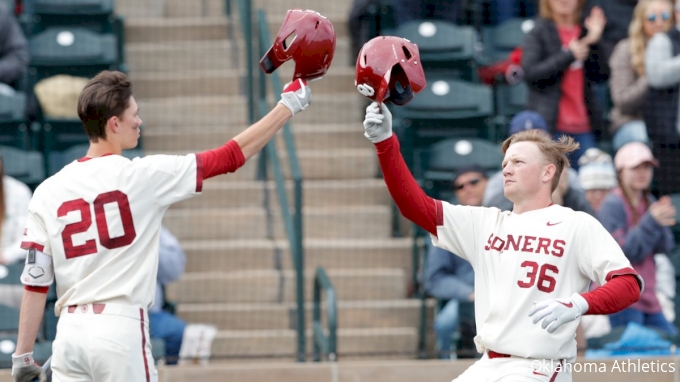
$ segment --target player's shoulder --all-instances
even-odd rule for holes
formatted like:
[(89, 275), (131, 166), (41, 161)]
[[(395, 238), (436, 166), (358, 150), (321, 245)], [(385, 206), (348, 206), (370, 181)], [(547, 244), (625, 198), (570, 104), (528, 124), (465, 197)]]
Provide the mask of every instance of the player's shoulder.
[(132, 159), (131, 164), (136, 167), (145, 168), (163, 168), (166, 166), (172, 166), (188, 161), (195, 161), (195, 154), (178, 155), (168, 154), (154, 154), (152, 155), (148, 155)]

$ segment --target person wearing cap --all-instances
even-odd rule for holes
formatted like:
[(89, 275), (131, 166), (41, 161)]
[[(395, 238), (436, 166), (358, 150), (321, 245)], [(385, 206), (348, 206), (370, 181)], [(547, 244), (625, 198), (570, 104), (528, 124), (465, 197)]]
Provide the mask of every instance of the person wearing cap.
[(617, 186), (617, 178), (612, 159), (610, 155), (597, 148), (589, 148), (582, 156), (579, 160), (579, 166), (578, 175), (580, 184), (584, 191), (587, 199), (594, 211), (598, 211), (604, 199), (612, 189)]
[(677, 329), (663, 315), (662, 308), (656, 295), (656, 268), (654, 258), (655, 253), (670, 253), (676, 244), (670, 228), (676, 222), (676, 210), (668, 196), (662, 196), (658, 201), (649, 192), (654, 170), (658, 163), (648, 146), (640, 142), (632, 142), (623, 146), (615, 155), (614, 163), (618, 176), (618, 184), (604, 200), (598, 212), (598, 219), (617, 241), (635, 269), (644, 279), (645, 285), (639, 301), (623, 311), (610, 315), (611, 327), (624, 326), (631, 322), (657, 328), (671, 336), (677, 334)]
[[(450, 359), (452, 350), (452, 335), (460, 328), (459, 307), (461, 302), (474, 302), (474, 272), (469, 262), (446, 250), (429, 244), (428, 253), (426, 257), (424, 286), (427, 294), (443, 302), (443, 306), (435, 318), (434, 325), (438, 355), (439, 359)], [(479, 165), (472, 165), (458, 170), (454, 175), (452, 181), (454, 192), (459, 205), (481, 206), (487, 179), (485, 171)]]
[[(553, 193), (552, 199), (555, 204), (559, 204), (577, 211), (582, 211), (594, 216), (594, 212), (586, 199), (578, 178), (578, 174), (575, 169), (570, 167), (563, 171), (560, 180), (559, 186)], [(514, 204), (504, 195), (503, 184), (503, 174), (501, 170), (490, 177), (486, 187), (482, 205), (486, 207), (497, 207), (503, 211), (508, 210), (512, 210)], [(532, 111), (523, 111), (514, 116), (510, 123), (508, 132), (510, 136), (522, 131), (536, 129), (544, 132), (548, 135), (548, 127), (545, 121), (541, 115)]]

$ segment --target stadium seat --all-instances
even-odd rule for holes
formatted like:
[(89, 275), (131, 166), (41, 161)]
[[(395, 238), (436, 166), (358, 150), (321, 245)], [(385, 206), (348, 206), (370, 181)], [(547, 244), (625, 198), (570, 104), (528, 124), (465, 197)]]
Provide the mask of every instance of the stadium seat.
[(418, 164), (415, 168), (420, 168), (423, 172), (420, 178), (423, 182), (425, 191), (431, 196), (449, 200), (453, 195), (451, 181), (452, 176), (458, 169), (472, 165), (477, 165), (483, 168), (489, 174), (500, 170), (502, 161), (504, 156), (499, 145), (486, 140), (475, 138), (453, 138), (438, 142), (427, 149), (420, 152), (419, 159), (422, 164)]
[[(534, 26), (534, 19), (514, 18), (494, 27), (486, 27), (482, 29), (482, 39), (484, 50), (483, 54), (484, 60), (488, 63), (494, 63), (508, 59), (509, 54), (517, 47), (521, 45), (526, 35)], [(515, 114), (526, 109), (528, 89), (524, 81), (514, 85), (497, 85), (494, 90), (496, 105), (496, 113), (505, 119), (499, 123), (504, 124)]]
[(445, 70), (449, 76), (475, 82), (477, 77), (476, 70), (476, 47), (478, 43), (477, 33), (473, 27), (461, 26), (442, 20), (416, 20), (401, 25), (395, 31), (396, 35), (405, 38), (418, 45), (421, 61), (425, 69), (436, 70)]
[(28, 125), (26, 122), (26, 94), (22, 92), (18, 92), (14, 94), (0, 94), (0, 145), (15, 147), (27, 150), (30, 146), (30, 141)]
[(19, 321), (19, 309), (2, 304), (0, 304), (0, 332), (10, 333), (18, 331)]
[(11, 147), (1, 146), (0, 149), (2, 153), (5, 174), (13, 177), (25, 183), (31, 187), (35, 187), (45, 179), (45, 171), (43, 154), (37, 151), (26, 151)]
[(24, 8), (23, 12), (27, 14), (38, 15), (64, 15), (68, 16), (75, 15), (86, 15), (90, 16), (99, 15), (109, 15), (113, 13), (114, 8), (114, 4), (113, 0), (24, 0), (23, 4)]
[[(30, 38), (31, 62), (31, 67), (38, 67), (42, 70), (53, 68), (54, 73), (47, 72), (42, 78), (55, 74), (69, 74), (80, 75), (91, 67), (96, 67), (95, 71), (108, 68), (115, 69), (119, 61), (116, 37), (112, 34), (97, 33), (81, 27), (57, 26), (48, 28)], [(75, 74), (71, 72), (70, 67), (74, 67)]]
[(16, 346), (17, 340), (17, 334), (0, 334), (0, 369), (8, 369), (12, 367), (12, 361), (11, 356), (14, 352)]
[(19, 263), (15, 264), (0, 265), (0, 284), (21, 285), (20, 277), (23, 271), (24, 267), (24, 263)]

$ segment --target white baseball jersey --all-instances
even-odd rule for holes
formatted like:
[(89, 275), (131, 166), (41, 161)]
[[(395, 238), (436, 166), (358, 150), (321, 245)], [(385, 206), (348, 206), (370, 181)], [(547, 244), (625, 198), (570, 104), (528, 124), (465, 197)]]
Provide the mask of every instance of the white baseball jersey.
[(475, 270), (475, 310), (477, 330), (475, 341), (479, 353), (487, 350), (528, 358), (573, 360), (576, 355), (575, 331), (581, 319), (564, 324), (553, 333), (549, 333), (538, 324), (534, 324), (528, 314), (535, 302), (558, 298), (568, 298), (574, 293), (586, 292), (591, 280), (602, 285), (615, 275), (630, 274), (637, 275), (617, 243), (600, 223), (590, 215), (557, 205), (519, 214), (494, 208), (459, 206), (437, 201), (438, 216), (437, 237), (432, 237), (434, 244), (468, 260)]
[(194, 154), (183, 156), (155, 155), (130, 160), (118, 155), (111, 155), (90, 159), (84, 158), (67, 165), (59, 172), (46, 180), (37, 188), (29, 205), (29, 215), (21, 248), (33, 248), (52, 256), (58, 299), (55, 309), (58, 316), (64, 306), (94, 303), (116, 303), (137, 306), (148, 310), (155, 296), (161, 219), (170, 205), (200, 193), (203, 179), (200, 163)]

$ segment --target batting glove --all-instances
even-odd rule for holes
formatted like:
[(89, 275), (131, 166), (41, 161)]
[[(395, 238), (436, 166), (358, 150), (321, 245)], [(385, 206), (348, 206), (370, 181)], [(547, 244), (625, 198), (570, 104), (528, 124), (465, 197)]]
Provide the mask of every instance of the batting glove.
[(285, 106), (291, 111), (293, 115), (301, 111), (306, 110), (311, 102), (311, 90), (303, 79), (299, 79), (285, 85), (279, 102)]
[(564, 324), (575, 320), (587, 312), (589, 306), (586, 300), (578, 293), (574, 293), (571, 298), (565, 301), (558, 299), (548, 300), (535, 304), (529, 313), (529, 317), (533, 317), (534, 324), (543, 319), (541, 327), (545, 329), (550, 333), (552, 333)]
[(364, 136), (374, 143), (377, 143), (386, 140), (392, 136), (392, 116), (389, 110), (383, 102), (380, 106), (377, 102), (372, 102), (366, 109), (366, 113), (363, 125), (365, 129), (365, 133)]
[(14, 379), (14, 382), (31, 382), (36, 379), (40, 382), (46, 382), (46, 375), (44, 370), (34, 362), (33, 353), (29, 352), (21, 355), (12, 355), (12, 371), (11, 373)]

